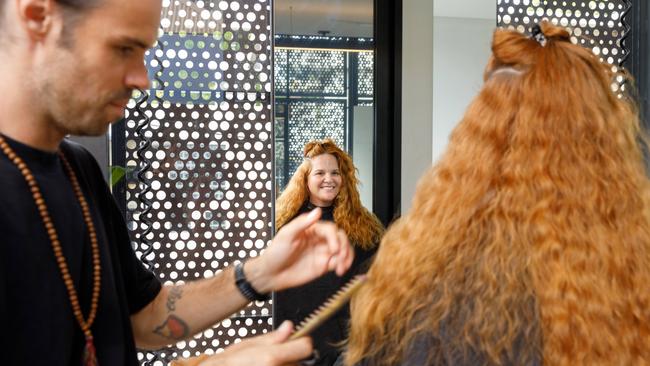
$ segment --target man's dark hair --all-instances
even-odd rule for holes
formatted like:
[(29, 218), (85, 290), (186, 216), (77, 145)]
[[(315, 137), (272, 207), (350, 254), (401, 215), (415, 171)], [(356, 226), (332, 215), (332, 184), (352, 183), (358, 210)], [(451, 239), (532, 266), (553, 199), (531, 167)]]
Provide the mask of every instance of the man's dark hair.
[[(101, 0), (54, 0), (58, 3), (72, 11), (82, 11), (93, 7), (97, 5)], [(4, 8), (6, 4), (6, 0), (0, 0), (0, 19), (4, 13)]]
[(61, 6), (65, 20), (60, 41), (61, 46), (70, 48), (74, 42), (72, 35), (72, 31), (83, 17), (85, 11), (98, 6), (103, 0), (54, 0)]

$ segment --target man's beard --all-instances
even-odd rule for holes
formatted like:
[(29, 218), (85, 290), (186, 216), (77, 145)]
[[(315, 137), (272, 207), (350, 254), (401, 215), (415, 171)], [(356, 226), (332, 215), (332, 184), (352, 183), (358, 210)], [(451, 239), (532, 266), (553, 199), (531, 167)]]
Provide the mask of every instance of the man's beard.
[(77, 101), (60, 88), (52, 88), (50, 84), (46, 84), (42, 95), (46, 98), (48, 106), (46, 107), (49, 115), (50, 123), (54, 124), (57, 128), (66, 134), (81, 136), (100, 136), (106, 133), (109, 125), (123, 118), (124, 117), (107, 117), (106, 111), (109, 107), (109, 103), (119, 100), (130, 98), (132, 91), (128, 89), (113, 93), (107, 97), (86, 99), (82, 101)]

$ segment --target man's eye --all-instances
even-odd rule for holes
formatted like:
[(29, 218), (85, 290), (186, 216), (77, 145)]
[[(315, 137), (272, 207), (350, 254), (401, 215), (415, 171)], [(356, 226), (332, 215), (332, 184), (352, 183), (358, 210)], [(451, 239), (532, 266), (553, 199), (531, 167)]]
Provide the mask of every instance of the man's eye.
[(116, 49), (117, 53), (118, 53), (123, 56), (130, 56), (133, 52), (133, 47), (127, 46), (117, 46)]

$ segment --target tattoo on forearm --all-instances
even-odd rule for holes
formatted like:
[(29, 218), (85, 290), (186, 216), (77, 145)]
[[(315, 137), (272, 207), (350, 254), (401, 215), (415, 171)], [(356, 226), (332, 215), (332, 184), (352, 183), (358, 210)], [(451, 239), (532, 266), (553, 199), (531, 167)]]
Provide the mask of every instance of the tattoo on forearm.
[[(173, 314), (170, 314), (165, 321), (154, 329), (154, 333), (166, 338), (174, 340), (180, 340), (189, 336), (189, 327), (184, 320)], [(176, 310), (177, 302), (182, 296), (183, 292), (182, 286), (173, 286), (169, 291), (166, 303), (167, 312), (170, 313)]]
[(173, 312), (176, 308), (176, 301), (180, 299), (182, 295), (183, 290), (181, 286), (175, 286), (170, 289), (166, 304), (168, 312)]
[(181, 340), (189, 336), (189, 328), (187, 324), (181, 319), (174, 315), (169, 315), (169, 317), (159, 326), (154, 329), (154, 333), (166, 338), (174, 340)]

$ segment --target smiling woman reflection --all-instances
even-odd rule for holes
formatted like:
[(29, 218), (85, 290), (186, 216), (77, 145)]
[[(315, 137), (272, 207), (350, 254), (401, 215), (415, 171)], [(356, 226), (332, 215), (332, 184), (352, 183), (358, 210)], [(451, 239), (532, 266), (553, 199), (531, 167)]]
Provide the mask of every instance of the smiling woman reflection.
[[(298, 215), (318, 207), (322, 208), (322, 220), (332, 221), (347, 234), (355, 250), (355, 261), (345, 276), (339, 277), (331, 273), (301, 287), (277, 293), (275, 298), (274, 325), (278, 326), (281, 322), (288, 319), (297, 324), (306, 317), (353, 276), (367, 269), (367, 261), (374, 253), (384, 229), (378, 218), (362, 206), (357, 188), (359, 183), (351, 157), (337, 146), (331, 139), (308, 142), (304, 149), (304, 160), (276, 202), (276, 229), (279, 229)], [(335, 344), (346, 338), (350, 310), (346, 307), (340, 311), (312, 334), (314, 345), (320, 355), (316, 365), (333, 365), (340, 351)]]

